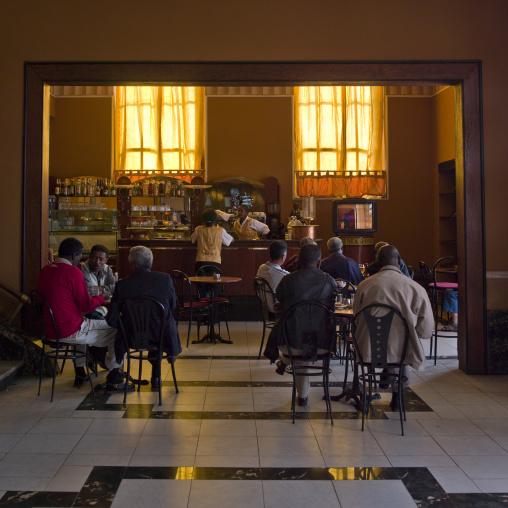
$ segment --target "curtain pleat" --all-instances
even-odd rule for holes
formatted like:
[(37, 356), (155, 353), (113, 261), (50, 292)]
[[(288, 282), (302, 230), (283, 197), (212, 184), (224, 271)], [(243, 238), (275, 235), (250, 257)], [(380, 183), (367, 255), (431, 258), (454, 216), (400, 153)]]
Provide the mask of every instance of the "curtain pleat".
[(371, 196), (386, 197), (387, 193), (385, 153), (385, 93), (383, 87), (342, 86), (344, 87), (294, 87), (295, 145), (295, 177), (297, 194), (302, 197), (309, 196), (333, 198)]

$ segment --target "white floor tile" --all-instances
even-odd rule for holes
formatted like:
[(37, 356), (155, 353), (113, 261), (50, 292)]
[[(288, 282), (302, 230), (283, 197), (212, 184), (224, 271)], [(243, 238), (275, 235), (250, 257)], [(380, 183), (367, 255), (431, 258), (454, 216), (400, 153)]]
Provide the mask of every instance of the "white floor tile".
[(191, 483), (190, 481), (176, 480), (123, 480), (120, 485), (116, 495), (111, 506), (113, 508), (143, 508), (148, 506), (147, 497), (150, 499), (149, 504), (150, 508), (167, 508), (169, 498), (171, 501), (171, 508), (187, 508)]
[(333, 483), (339, 498), (341, 508), (371, 508), (374, 499), (376, 508), (382, 508), (405, 507), (416, 506), (412, 498), (401, 481), (397, 480), (374, 480), (370, 481), (334, 481)]
[(333, 508), (341, 508), (338, 498), (333, 486), (330, 482), (316, 482), (303, 480), (299, 481), (282, 481), (273, 480), (269, 481), (263, 481), (264, 508), (279, 508), (284, 506), (303, 507), (309, 507), (311, 506)]
[(477, 493), (481, 491), (475, 483), (468, 478), (460, 468), (456, 467), (430, 467), (429, 470), (447, 493)]
[(82, 488), (86, 480), (94, 467), (90, 465), (84, 466), (75, 466), (63, 465), (46, 487), (44, 490), (58, 492), (79, 492)]
[(256, 481), (233, 481), (197, 480), (192, 482), (188, 508), (238, 508), (239, 505), (243, 508), (264, 508), (262, 482)]

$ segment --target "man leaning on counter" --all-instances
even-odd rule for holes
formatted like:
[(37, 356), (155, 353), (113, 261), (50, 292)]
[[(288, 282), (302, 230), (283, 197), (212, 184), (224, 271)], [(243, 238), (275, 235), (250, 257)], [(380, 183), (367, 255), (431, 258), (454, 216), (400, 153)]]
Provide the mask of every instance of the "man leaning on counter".
[(271, 231), (267, 225), (248, 216), (249, 208), (245, 205), (240, 205), (238, 208), (238, 214), (239, 218), (235, 221), (234, 226), (235, 233), (237, 234), (239, 240), (258, 240), (258, 232), (264, 235), (268, 234)]

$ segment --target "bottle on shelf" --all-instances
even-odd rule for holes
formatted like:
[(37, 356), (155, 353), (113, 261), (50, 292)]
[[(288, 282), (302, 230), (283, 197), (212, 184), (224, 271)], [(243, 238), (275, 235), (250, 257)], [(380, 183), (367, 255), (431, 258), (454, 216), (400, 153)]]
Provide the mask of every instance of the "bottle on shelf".
[(59, 178), (56, 179), (56, 184), (54, 189), (54, 193), (56, 196), (60, 195), (61, 189), (61, 182)]
[(110, 193), (110, 190), (108, 185), (108, 181), (106, 178), (105, 181), (104, 186), (102, 190), (102, 194), (104, 197), (108, 197)]
[(95, 191), (95, 195), (96, 197), (100, 197), (101, 195), (101, 181), (98, 179), (96, 179)]
[(94, 196), (94, 191), (92, 182), (91, 178), (88, 178), (88, 182), (87, 195), (90, 196)]
[(61, 194), (65, 195), (63, 196), (68, 196), (69, 187), (69, 183), (68, 179), (64, 179), (63, 185), (61, 189)]
[(142, 196), (149, 196), (149, 182), (146, 178), (143, 182), (142, 191)]
[(75, 190), (75, 195), (79, 197), (82, 195), (81, 180), (78, 176), (76, 183)]
[(114, 181), (112, 181), (111, 184), (110, 190), (110, 194), (112, 197), (116, 197), (116, 189)]
[(164, 195), (167, 196), (171, 196), (171, 182), (172, 181), (168, 180), (165, 182), (165, 186)]
[(134, 184), (133, 191), (133, 195), (134, 197), (138, 196), (139, 188), (138, 182), (135, 182)]
[(159, 187), (158, 182), (154, 179), (153, 181), (152, 179), (153, 193), (154, 196), (158, 196), (159, 194)]
[(164, 180), (161, 178), (159, 181), (159, 194), (160, 196), (164, 196), (165, 194), (165, 187)]
[(153, 191), (154, 193), (153, 186), (153, 180), (150, 180), (148, 184), (148, 196), (153, 196)]
[(69, 196), (75, 196), (75, 185), (74, 178), (72, 178), (70, 179), (69, 192)]

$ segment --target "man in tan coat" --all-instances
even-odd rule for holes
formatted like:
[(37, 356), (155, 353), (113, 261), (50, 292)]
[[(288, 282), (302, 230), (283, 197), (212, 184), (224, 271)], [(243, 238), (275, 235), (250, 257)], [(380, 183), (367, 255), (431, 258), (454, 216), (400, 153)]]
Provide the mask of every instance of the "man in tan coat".
[[(425, 354), (420, 339), (428, 339), (432, 336), (434, 321), (431, 303), (424, 288), (403, 274), (400, 269), (400, 256), (398, 251), (393, 245), (387, 245), (380, 248), (377, 255), (381, 268), (379, 272), (360, 283), (354, 299), (353, 310), (355, 314), (362, 308), (370, 304), (378, 303), (390, 305), (398, 309), (407, 322), (409, 329), (409, 341), (405, 359), (406, 367), (403, 375), (408, 378), (409, 385), (409, 366), (417, 370), (423, 370), (425, 366)], [(357, 331), (357, 340), (364, 360), (368, 362), (371, 358), (369, 336), (368, 331), (364, 323), (360, 322)], [(388, 361), (399, 361), (395, 352), (399, 350), (397, 339), (403, 340), (404, 334), (401, 323), (401, 334), (396, 333), (390, 336), (392, 348), (388, 343)], [(398, 396), (395, 385), (393, 389), (392, 401), (390, 405), (393, 411), (398, 408)]]

